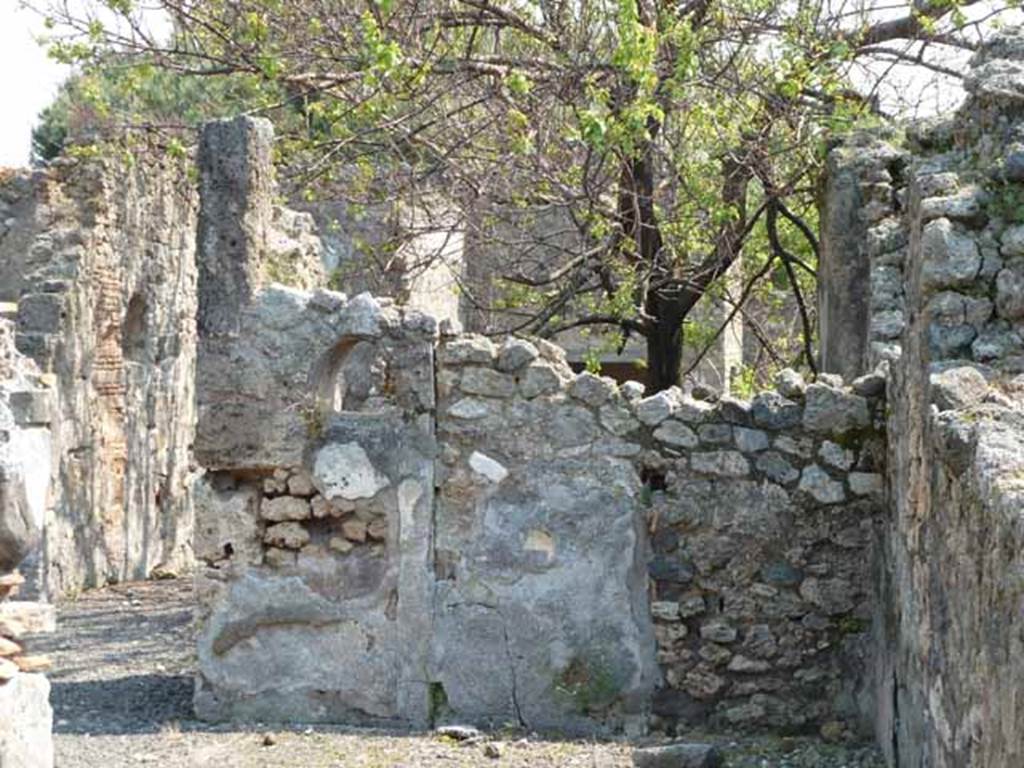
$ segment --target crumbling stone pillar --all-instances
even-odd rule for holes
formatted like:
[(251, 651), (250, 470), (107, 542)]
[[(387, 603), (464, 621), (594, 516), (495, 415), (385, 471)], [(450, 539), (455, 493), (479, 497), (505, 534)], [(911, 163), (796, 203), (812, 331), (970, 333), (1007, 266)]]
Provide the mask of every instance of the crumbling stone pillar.
[(261, 260), (265, 255), (272, 214), (272, 154), (273, 130), (269, 121), (242, 117), (208, 124), (202, 132), (198, 159), (202, 205), (198, 218), (199, 286), (198, 327), (205, 336), (237, 331), (241, 308), (249, 303), (261, 280)]
[(822, 203), (818, 281), (820, 367), (824, 371), (851, 379), (873, 370), (877, 363), (899, 357), (899, 336), (905, 325), (901, 278), (907, 243), (907, 229), (901, 213), (906, 154), (888, 142), (885, 135), (862, 133), (829, 151)]

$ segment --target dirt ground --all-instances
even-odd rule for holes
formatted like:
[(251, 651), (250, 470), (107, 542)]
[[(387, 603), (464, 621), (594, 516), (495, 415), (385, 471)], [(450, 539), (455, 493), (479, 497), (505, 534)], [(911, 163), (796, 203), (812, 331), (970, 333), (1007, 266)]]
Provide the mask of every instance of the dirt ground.
[[(490, 734), (476, 743), (460, 743), (433, 733), (411, 734), (317, 726), (283, 729), (254, 725), (211, 726), (192, 720), (191, 700), (194, 663), (191, 581), (183, 579), (120, 585), (84, 593), (60, 605), (58, 633), (34, 640), (33, 649), (52, 654), (55, 664), (51, 678), (58, 768), (114, 768), (151, 765), (163, 768), (258, 768), (280, 766), (290, 768), (478, 768), (628, 768), (633, 745), (623, 742), (552, 741), (521, 733)], [(748, 738), (716, 735), (731, 768), (873, 768), (883, 765), (867, 747), (827, 745), (812, 739)]]

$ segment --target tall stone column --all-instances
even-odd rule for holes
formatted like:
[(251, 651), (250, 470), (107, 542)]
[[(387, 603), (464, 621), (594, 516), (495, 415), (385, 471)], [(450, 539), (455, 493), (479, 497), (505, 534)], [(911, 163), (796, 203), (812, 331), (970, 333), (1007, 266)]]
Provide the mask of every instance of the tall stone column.
[(264, 119), (240, 117), (206, 124), (202, 131), (198, 160), (199, 165), (201, 206), (198, 224), (198, 244), (199, 294), (198, 325), (200, 336), (237, 333), (241, 308), (250, 302), (260, 283), (261, 259), (267, 248), (267, 237), (272, 217), (273, 172), (272, 159), (273, 131), (271, 123)]

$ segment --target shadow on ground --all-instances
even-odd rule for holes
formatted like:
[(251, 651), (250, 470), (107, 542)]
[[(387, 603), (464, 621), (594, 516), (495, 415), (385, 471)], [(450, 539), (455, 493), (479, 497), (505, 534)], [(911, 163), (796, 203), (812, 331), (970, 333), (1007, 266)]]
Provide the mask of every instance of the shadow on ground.
[(54, 709), (54, 732), (67, 734), (116, 735), (147, 732), (156, 733), (192, 718), (192, 695), (194, 682), (191, 676), (145, 674), (101, 680), (73, 681), (53, 681), (51, 688), (51, 703)]

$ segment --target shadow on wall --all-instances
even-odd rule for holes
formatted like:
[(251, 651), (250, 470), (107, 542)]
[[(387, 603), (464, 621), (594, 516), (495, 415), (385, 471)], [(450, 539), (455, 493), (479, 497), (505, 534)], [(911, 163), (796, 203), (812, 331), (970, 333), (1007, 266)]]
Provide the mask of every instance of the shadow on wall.
[(123, 323), (122, 330), (122, 346), (124, 358), (126, 362), (142, 363), (147, 361), (147, 346), (146, 341), (148, 334), (147, 303), (143, 295), (136, 293), (130, 299)]
[(322, 414), (381, 410), (387, 405), (386, 400), (390, 387), (388, 358), (376, 343), (353, 336), (345, 336), (320, 357), (311, 370), (308, 381), (309, 391), (315, 394), (318, 410)]

